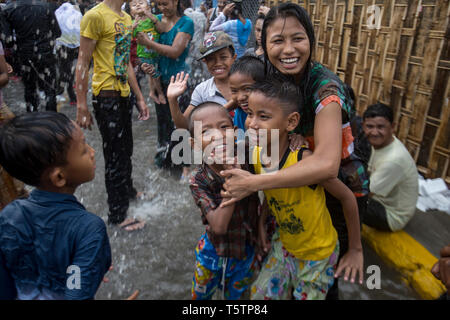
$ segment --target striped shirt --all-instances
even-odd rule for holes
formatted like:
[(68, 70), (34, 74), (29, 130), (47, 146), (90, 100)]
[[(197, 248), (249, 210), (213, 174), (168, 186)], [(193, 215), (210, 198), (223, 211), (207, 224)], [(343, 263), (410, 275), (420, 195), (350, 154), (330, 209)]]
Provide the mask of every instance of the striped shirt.
[[(258, 196), (254, 194), (236, 203), (235, 210), (228, 225), (228, 229), (226, 235), (220, 235), (214, 234), (208, 227), (206, 231), (211, 242), (214, 246), (218, 256), (242, 259), (245, 257), (245, 243), (254, 244), (256, 240), (258, 209)], [(224, 179), (216, 174), (209, 166), (203, 163), (192, 176), (190, 183), (190, 187), (195, 203), (200, 209), (202, 221), (204, 225), (208, 225), (208, 221), (206, 215), (217, 208), (221, 204), (222, 200), (220, 193), (223, 188)]]

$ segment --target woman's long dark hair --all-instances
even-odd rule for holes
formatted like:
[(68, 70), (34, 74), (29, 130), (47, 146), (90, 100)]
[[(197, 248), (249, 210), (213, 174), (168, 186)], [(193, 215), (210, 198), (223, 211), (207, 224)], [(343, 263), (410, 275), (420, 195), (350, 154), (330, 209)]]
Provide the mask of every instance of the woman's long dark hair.
[(184, 17), (184, 11), (181, 5), (181, 1), (179, 0), (177, 0), (177, 12), (178, 16), (182, 17), (183, 15)]
[[(269, 61), (267, 50), (267, 29), (276, 19), (281, 18), (293, 17), (299, 21), (299, 22), (304, 28), (309, 39), (310, 45), (310, 56), (307, 61), (304, 69), (302, 83), (303, 88), (302, 92), (304, 97), (307, 97), (305, 90), (309, 81), (309, 75), (312, 63), (312, 56), (315, 44), (315, 37), (314, 28), (312, 23), (306, 10), (297, 4), (291, 3), (284, 3), (274, 7), (269, 11), (264, 20), (261, 37), (261, 44), (264, 51), (265, 61), (265, 74), (277, 74), (278, 76), (282, 75), (274, 66)], [(291, 81), (295, 81), (292, 76), (283, 75)]]

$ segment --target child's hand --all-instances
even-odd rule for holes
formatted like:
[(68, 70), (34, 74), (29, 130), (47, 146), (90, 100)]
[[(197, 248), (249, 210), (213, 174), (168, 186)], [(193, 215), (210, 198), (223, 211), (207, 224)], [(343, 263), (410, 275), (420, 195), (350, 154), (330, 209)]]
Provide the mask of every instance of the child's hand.
[(187, 83), (189, 76), (189, 74), (184, 74), (184, 72), (180, 72), (182, 73), (177, 73), (176, 77), (172, 76), (167, 91), (167, 97), (170, 101), (170, 99), (175, 99), (182, 95), (187, 89)]
[(14, 70), (13, 70), (12, 66), (8, 63), (6, 63), (7, 68), (7, 72), (8, 74), (12, 74)]
[(156, 71), (153, 65), (151, 64), (146, 63), (142, 63), (141, 65), (141, 69), (144, 73), (148, 74), (153, 77)]
[(349, 249), (345, 255), (341, 259), (334, 277), (338, 278), (343, 270), (345, 270), (344, 279), (347, 282), (351, 274), (351, 283), (354, 283), (356, 275), (359, 271), (359, 283), (362, 284), (363, 282), (363, 254), (362, 249)]
[(229, 16), (234, 8), (235, 8), (235, 4), (234, 3), (230, 3), (226, 5), (222, 12), (223, 12), (223, 13), (226, 17), (230, 17)]
[(132, 28), (133, 30), (136, 29), (139, 24), (139, 20), (140, 19), (136, 18), (132, 25)]
[(146, 100), (137, 100), (136, 103), (139, 110), (139, 114), (138, 119), (141, 120), (148, 120), (150, 116), (149, 111), (149, 109), (145, 101)]
[(142, 32), (138, 32), (136, 36), (137, 42), (137, 43), (141, 45), (148, 46), (150, 42), (151, 44), (152, 42), (146, 33)]
[(265, 227), (265, 221), (260, 221), (258, 224), (258, 241), (257, 245), (258, 249), (257, 257), (258, 261), (262, 262), (263, 258), (267, 255), (271, 248), (271, 244), (269, 240), (268, 242), (267, 235), (267, 233)]
[(302, 135), (298, 134), (289, 134), (289, 140), (290, 142), (289, 147), (292, 152), (299, 150), (303, 147), (302, 146), (310, 147), (308, 145), (308, 143)]

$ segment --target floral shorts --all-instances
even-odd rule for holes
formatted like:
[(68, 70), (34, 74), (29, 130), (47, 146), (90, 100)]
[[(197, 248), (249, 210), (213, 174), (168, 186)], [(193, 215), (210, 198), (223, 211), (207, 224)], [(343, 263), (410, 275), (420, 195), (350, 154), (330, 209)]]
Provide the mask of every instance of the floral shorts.
[(319, 261), (301, 260), (292, 255), (283, 247), (277, 231), (273, 236), (272, 241), (272, 248), (263, 265), (260, 273), (251, 288), (251, 300), (284, 300), (291, 299), (291, 293), (296, 300), (324, 300), (329, 288), (334, 284), (334, 271), (336, 266), (339, 253), (339, 244), (338, 242), (332, 254), (328, 258)]
[(246, 258), (241, 260), (234, 258), (229, 258), (221, 257), (217, 255), (214, 247), (205, 233), (201, 238), (196, 247), (196, 260), (195, 271), (192, 283), (192, 300), (208, 300), (212, 298), (217, 289), (222, 291), (224, 299), (236, 300), (241, 298), (242, 294), (247, 290), (251, 282), (256, 265), (256, 260), (254, 248), (249, 245), (246, 246)]

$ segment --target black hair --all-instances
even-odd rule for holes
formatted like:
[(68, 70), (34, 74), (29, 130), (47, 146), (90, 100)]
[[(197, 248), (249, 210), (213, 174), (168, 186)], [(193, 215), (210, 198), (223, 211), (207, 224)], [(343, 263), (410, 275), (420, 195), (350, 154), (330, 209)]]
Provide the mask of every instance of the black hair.
[(178, 16), (182, 17), (183, 15), (184, 17), (184, 11), (181, 5), (181, 0), (177, 0), (177, 12)]
[(285, 80), (281, 77), (273, 77), (257, 82), (253, 84), (251, 88), (253, 92), (257, 92), (262, 94), (266, 97), (278, 101), (285, 115), (288, 115), (294, 112), (299, 112), (298, 106), (301, 95), (297, 86), (291, 82)]
[(264, 20), (265, 19), (265, 15), (263, 14), (259, 14), (255, 20), (255, 22), (258, 20)]
[(192, 0), (179, 0), (179, 1), (181, 8), (188, 9), (186, 8), (191, 8), (192, 6)]
[(264, 65), (262, 61), (258, 58), (253, 56), (243, 56), (235, 61), (231, 67), (229, 75), (231, 75), (238, 72), (244, 75), (250, 76), (254, 81), (260, 81), (264, 80), (265, 76), (264, 71)]
[(306, 10), (297, 4), (291, 3), (284, 3), (271, 8), (265, 17), (262, 30), (261, 39), (261, 44), (264, 52), (266, 67), (266, 73), (280, 73), (271, 64), (268, 57), (267, 48), (267, 29), (276, 19), (280, 18), (295, 17), (304, 28), (308, 37), (310, 44), (310, 56), (305, 66), (304, 74), (306, 78), (305, 84), (309, 82), (309, 73), (310, 73), (312, 57), (315, 44), (315, 38), (314, 27)]
[(190, 114), (188, 120), (188, 129), (192, 137), (194, 134), (194, 123), (193, 118), (195, 113), (199, 112), (199, 111), (209, 107), (213, 107), (217, 108), (222, 111), (225, 111), (231, 122), (232, 124), (233, 122), (228, 112), (221, 104), (211, 101), (207, 101), (198, 105)]
[(126, 1), (125, 4), (124, 11), (131, 16), (131, 10), (130, 5), (128, 1)]
[[(226, 48), (230, 50), (229, 51), (232, 57), (234, 57), (235, 53), (235, 50), (233, 45), (231, 45), (227, 47)], [(209, 54), (205, 57), (204, 57), (205, 59), (209, 56), (216, 52), (220, 51), (221, 50), (225, 48), (223, 48), (222, 48), (218, 50), (213, 52), (210, 54)]]
[(363, 120), (366, 120), (367, 118), (382, 117), (386, 119), (392, 124), (394, 119), (393, 114), (393, 109), (388, 106), (382, 103), (375, 103), (377, 104), (370, 105), (363, 114)]
[(232, 11), (230, 15), (230, 20), (234, 20), (239, 19), (239, 16), (242, 15), (242, 3), (240, 2), (233, 1), (234, 5), (235, 5), (233, 10)]
[(65, 114), (54, 112), (34, 112), (18, 116), (5, 123), (0, 129), (0, 163), (10, 175), (32, 186), (40, 186), (42, 175), (46, 169), (56, 166), (67, 164), (67, 154), (72, 138), (72, 134), (75, 127), (72, 121)]

